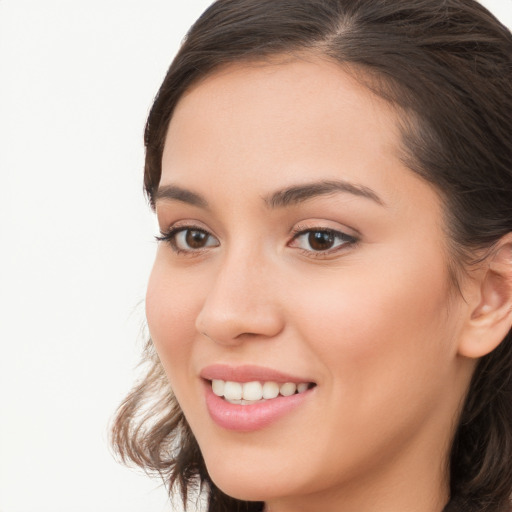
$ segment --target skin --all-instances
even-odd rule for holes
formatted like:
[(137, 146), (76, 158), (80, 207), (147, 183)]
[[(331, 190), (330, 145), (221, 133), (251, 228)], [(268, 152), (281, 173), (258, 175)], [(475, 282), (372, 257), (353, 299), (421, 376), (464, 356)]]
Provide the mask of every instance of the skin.
[[(474, 360), (458, 354), (475, 300), (464, 300), (450, 281), (441, 199), (434, 189), (402, 164), (400, 157), (400, 137), (394, 111), (335, 64), (319, 58), (268, 63), (234, 64), (216, 72), (189, 90), (178, 104), (169, 127), (164, 152), (160, 191), (171, 185), (193, 192), (208, 204), (190, 204), (189, 197), (157, 197), (156, 208), (161, 232), (193, 226), (208, 233), (203, 247), (191, 248), (184, 243), (186, 231), (159, 245), (147, 292), (147, 317), (151, 335), (174, 392), (197, 439), (213, 481), (226, 493), (240, 499), (265, 501), (270, 512), (330, 511), (343, 512), (439, 512), (448, 500), (446, 460), (456, 418), (474, 368)], [(256, 432), (235, 432), (216, 426), (206, 410), (201, 369), (213, 363), (261, 365), (315, 381), (315, 389), (299, 408)], [(265, 198), (288, 187), (340, 179), (373, 194), (334, 191), (282, 206), (270, 206)], [(319, 253), (308, 242), (308, 233), (294, 236), (294, 230), (315, 232), (321, 229), (342, 232), (358, 240), (335, 238), (333, 249)]]

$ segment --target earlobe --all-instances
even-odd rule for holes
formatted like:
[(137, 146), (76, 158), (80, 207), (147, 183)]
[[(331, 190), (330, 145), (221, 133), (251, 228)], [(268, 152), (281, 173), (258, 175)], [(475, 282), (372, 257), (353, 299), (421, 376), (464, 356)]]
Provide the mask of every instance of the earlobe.
[(479, 289), (478, 299), (473, 308), (465, 326), (463, 335), (460, 340), (458, 351), (460, 355), (471, 358), (480, 358), (493, 351), (503, 340), (512, 328), (512, 232), (501, 239), (492, 252), (483, 262), (476, 283)]

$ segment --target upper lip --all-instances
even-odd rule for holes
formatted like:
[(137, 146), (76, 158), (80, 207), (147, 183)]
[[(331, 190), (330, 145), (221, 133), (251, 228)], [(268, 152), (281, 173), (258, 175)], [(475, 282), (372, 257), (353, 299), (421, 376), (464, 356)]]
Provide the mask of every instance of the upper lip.
[(310, 379), (296, 376), (279, 371), (271, 368), (254, 365), (245, 365), (235, 366), (224, 364), (215, 364), (204, 367), (200, 372), (200, 377), (207, 380), (219, 380), (239, 382), (247, 382), (256, 381), (286, 383), (286, 382), (295, 383), (313, 382)]

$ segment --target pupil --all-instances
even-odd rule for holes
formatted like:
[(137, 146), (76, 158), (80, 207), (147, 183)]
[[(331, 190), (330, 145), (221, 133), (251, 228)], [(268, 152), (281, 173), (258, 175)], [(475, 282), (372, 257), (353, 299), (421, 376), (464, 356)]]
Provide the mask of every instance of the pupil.
[(189, 247), (196, 249), (204, 247), (207, 238), (207, 234), (201, 231), (195, 230), (188, 230), (186, 234), (186, 242)]
[(334, 242), (334, 237), (332, 233), (326, 232), (322, 232), (318, 231), (316, 232), (311, 232), (308, 237), (308, 241), (312, 249), (320, 251), (329, 249), (333, 246)]

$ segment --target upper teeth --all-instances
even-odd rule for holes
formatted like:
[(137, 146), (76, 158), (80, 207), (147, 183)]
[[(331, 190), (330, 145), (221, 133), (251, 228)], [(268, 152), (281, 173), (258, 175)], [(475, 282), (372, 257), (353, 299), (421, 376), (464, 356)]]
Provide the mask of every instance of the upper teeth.
[(238, 401), (242, 400), (251, 402), (263, 399), (270, 399), (275, 398), (280, 394), (283, 396), (291, 396), (297, 392), (301, 393), (307, 390), (309, 386), (308, 383), (301, 383), (297, 384), (288, 382), (288, 383), (279, 384), (275, 382), (263, 382), (256, 381), (243, 383), (231, 381), (217, 380), (212, 380), (212, 391), (218, 396), (223, 397), (229, 401)]

